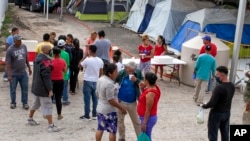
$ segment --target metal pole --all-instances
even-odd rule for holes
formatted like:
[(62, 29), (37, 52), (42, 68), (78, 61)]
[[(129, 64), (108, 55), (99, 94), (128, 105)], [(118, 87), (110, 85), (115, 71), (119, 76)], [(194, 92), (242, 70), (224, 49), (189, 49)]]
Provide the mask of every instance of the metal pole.
[(240, 48), (240, 43), (241, 43), (243, 27), (245, 15), (246, 9), (246, 0), (240, 0), (239, 4), (238, 13), (236, 27), (236, 31), (235, 35), (233, 51), (233, 55), (231, 65), (230, 77), (230, 81), (234, 83), (235, 81), (236, 74), (237, 70), (238, 60)]
[(111, 15), (110, 24), (112, 25), (114, 21), (114, 1), (116, 0), (112, 0), (111, 3)]
[(63, 19), (63, 1), (65, 0), (61, 0), (61, 5), (60, 18), (61, 22)]
[(47, 8), (46, 13), (46, 21), (48, 21), (48, 17), (49, 9), (49, 0), (47, 0), (47, 5), (46, 10)]
[(45, 16), (45, 10), (46, 4), (46, 0), (44, 0), (43, 13)]

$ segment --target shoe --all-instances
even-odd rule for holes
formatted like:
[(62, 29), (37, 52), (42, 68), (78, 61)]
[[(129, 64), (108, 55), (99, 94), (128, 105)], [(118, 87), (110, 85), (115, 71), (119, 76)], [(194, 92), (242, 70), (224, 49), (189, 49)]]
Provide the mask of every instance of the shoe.
[(29, 105), (28, 104), (24, 104), (23, 107), (24, 109), (28, 110), (29, 109)]
[(76, 93), (75, 92), (71, 92), (71, 95), (76, 95)]
[(16, 104), (11, 104), (10, 107), (11, 109), (15, 109), (16, 108)]
[(92, 120), (97, 120), (97, 116), (92, 116)]
[(90, 117), (88, 116), (87, 116), (84, 115), (79, 118), (83, 120), (91, 121)]
[(38, 125), (41, 124), (32, 119), (28, 119), (27, 121), (27, 125), (36, 126), (34, 125)]
[(120, 139), (117, 141), (125, 141), (125, 139)]
[(203, 103), (199, 102), (197, 102), (196, 105), (200, 107)]
[(4, 83), (5, 82), (8, 82), (8, 78), (3, 78)]
[(63, 129), (58, 128), (57, 126), (53, 125), (54, 126), (49, 126), (48, 131), (49, 132), (58, 132), (62, 130)]
[(62, 102), (63, 105), (69, 105), (71, 103), (68, 101), (66, 102)]
[(63, 117), (62, 115), (58, 115), (58, 118), (56, 119), (60, 120), (64, 118)]

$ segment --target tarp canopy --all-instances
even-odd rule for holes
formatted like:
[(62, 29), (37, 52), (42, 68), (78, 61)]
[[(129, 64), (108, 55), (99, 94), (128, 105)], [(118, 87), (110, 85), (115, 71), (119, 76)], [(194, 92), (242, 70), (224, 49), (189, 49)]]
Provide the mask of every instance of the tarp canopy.
[[(174, 38), (171, 43), (171, 47), (178, 50), (178, 51), (182, 51), (181, 50), (182, 43), (198, 35), (198, 32), (208, 32), (216, 34), (216, 37), (224, 40), (232, 42), (234, 41), (236, 24), (237, 18), (237, 10), (231, 9), (204, 9), (188, 14), (185, 19), (180, 29)], [(244, 24), (241, 43), (244, 44), (250, 44), (250, 11), (246, 11)]]
[(202, 2), (190, 0), (164, 0), (164, 1), (157, 3), (154, 9), (151, 19), (147, 28), (144, 33), (156, 40), (159, 35), (163, 35), (165, 37), (166, 41), (171, 41), (177, 32), (181, 25), (186, 15), (190, 13), (201, 9), (205, 7), (206, 8), (214, 7), (215, 6), (213, 3), (209, 2)]

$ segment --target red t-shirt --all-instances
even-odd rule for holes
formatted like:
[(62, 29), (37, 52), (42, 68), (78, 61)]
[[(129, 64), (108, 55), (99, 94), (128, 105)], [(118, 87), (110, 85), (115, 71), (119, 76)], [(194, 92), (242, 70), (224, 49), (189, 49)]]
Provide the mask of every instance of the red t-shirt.
[(146, 96), (149, 92), (153, 92), (155, 94), (154, 101), (152, 108), (150, 112), (150, 116), (154, 116), (157, 115), (157, 107), (158, 103), (161, 93), (159, 88), (156, 84), (156, 89), (150, 89), (148, 88), (143, 91), (139, 98), (139, 100), (137, 108), (137, 112), (139, 116), (143, 117), (145, 115), (146, 109)]
[[(140, 54), (144, 54), (148, 56), (150, 55), (152, 50), (153, 50), (153, 47), (150, 45), (149, 45), (146, 47), (145, 47), (141, 45), (138, 47), (139, 53)], [(140, 56), (140, 61), (142, 62), (146, 62), (151, 60), (151, 58), (142, 58), (142, 56)]]
[[(217, 54), (217, 46), (215, 44), (211, 43), (210, 44), (206, 44), (211, 46), (211, 50), (210, 53), (214, 58)], [(205, 47), (206, 45), (203, 45), (200, 50), (200, 54), (206, 53), (205, 52)]]
[(164, 47), (159, 45), (160, 44), (156, 44), (155, 46), (155, 50), (154, 55), (156, 56), (160, 56), (165, 50), (165, 48)]
[(51, 80), (64, 80), (63, 75), (64, 74), (63, 71), (64, 67), (65, 69), (66, 63), (63, 59), (59, 58), (53, 58), (52, 61), (53, 71), (52, 69), (51, 76)]

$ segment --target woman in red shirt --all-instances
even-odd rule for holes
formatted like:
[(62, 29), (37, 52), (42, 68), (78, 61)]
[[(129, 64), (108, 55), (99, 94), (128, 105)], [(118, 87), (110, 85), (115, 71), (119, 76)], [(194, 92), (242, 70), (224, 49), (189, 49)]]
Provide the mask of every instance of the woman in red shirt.
[(153, 58), (154, 54), (154, 50), (152, 46), (149, 43), (149, 39), (148, 35), (143, 35), (142, 38), (142, 43), (143, 44), (139, 45), (138, 50), (139, 50), (140, 62), (139, 66), (141, 71), (145, 72), (143, 73), (145, 74), (150, 71), (151, 63), (151, 58)]
[(59, 48), (55, 47), (53, 48), (53, 52), (54, 58), (52, 59), (52, 63), (53, 69), (51, 73), (51, 79), (53, 83), (53, 92), (54, 96), (52, 97), (53, 100), (53, 97), (55, 98), (57, 111), (58, 116), (58, 120), (62, 119), (64, 117), (61, 114), (62, 109), (62, 105), (61, 101), (64, 85), (63, 73), (66, 73), (67, 71), (67, 67), (66, 62), (62, 59), (60, 58), (60, 54), (61, 50)]
[[(158, 36), (157, 42), (155, 46), (155, 51), (154, 55), (157, 56), (161, 56), (166, 54), (167, 52), (167, 45), (166, 45), (164, 37), (160, 35), (161, 36)], [(155, 73), (157, 76), (158, 68), (160, 68), (160, 79), (163, 80), (162, 75), (163, 77), (163, 66), (166, 66), (164, 65), (155, 65)]]
[(157, 108), (158, 103), (161, 93), (159, 87), (156, 85), (157, 77), (154, 73), (150, 72), (149, 72), (145, 74), (145, 78), (144, 83), (140, 83), (140, 87), (142, 90), (142, 92), (140, 96), (138, 101), (137, 112), (140, 118), (141, 122), (141, 130), (147, 134), (150, 138), (151, 141), (152, 141), (151, 136), (152, 129), (156, 123), (157, 121)]

